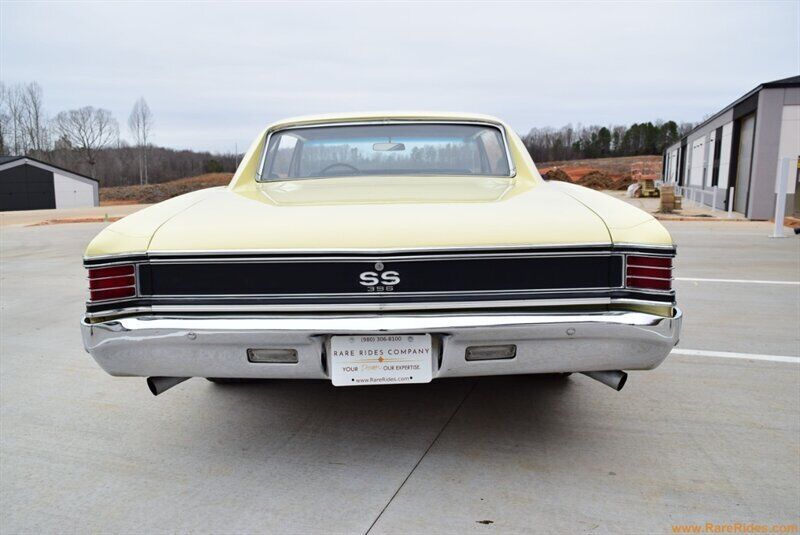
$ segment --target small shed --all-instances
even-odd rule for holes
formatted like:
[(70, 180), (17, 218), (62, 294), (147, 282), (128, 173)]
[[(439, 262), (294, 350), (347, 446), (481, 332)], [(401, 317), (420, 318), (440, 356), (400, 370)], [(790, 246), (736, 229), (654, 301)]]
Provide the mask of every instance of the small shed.
[(27, 156), (17, 156), (13, 157), (0, 157), (0, 211), (7, 211), (91, 207), (99, 205), (98, 182), (90, 177), (55, 166)]

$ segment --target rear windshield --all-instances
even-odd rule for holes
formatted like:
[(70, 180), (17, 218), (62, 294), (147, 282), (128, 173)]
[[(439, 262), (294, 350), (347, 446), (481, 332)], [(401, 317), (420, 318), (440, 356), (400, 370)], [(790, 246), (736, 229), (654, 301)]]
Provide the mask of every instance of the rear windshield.
[(364, 175), (457, 175), (510, 176), (510, 168), (503, 136), (499, 128), (487, 125), (435, 123), (399, 123), (395, 124), (381, 124), (295, 128), (275, 132), (270, 137), (261, 172), (261, 180), (285, 180)]

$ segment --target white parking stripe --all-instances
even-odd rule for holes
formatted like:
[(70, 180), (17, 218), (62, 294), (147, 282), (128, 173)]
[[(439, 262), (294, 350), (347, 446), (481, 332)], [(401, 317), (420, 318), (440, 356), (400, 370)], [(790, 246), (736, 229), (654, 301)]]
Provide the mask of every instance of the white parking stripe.
[(739, 283), (762, 284), (792, 285), (800, 285), (800, 281), (785, 281), (763, 280), (735, 279), (723, 279), (701, 278), (694, 278), (678, 277), (674, 280), (681, 281), (713, 282), (724, 283)]
[(741, 353), (720, 351), (711, 351), (676, 348), (672, 350), (672, 354), (676, 354), (692, 356), (728, 358), (780, 362), (800, 364), (800, 357), (772, 355)]

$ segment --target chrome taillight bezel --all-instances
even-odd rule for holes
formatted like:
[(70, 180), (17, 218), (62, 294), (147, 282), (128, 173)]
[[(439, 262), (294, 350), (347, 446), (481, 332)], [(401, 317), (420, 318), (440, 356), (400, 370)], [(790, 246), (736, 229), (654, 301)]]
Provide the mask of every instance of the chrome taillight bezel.
[(87, 275), (89, 298), (88, 303), (98, 303), (130, 299), (138, 296), (137, 283), (137, 270), (135, 264), (117, 264), (117, 265), (93, 267), (87, 268)]
[(673, 256), (653, 255), (639, 253), (625, 255), (625, 288), (640, 291), (670, 293), (673, 291)]

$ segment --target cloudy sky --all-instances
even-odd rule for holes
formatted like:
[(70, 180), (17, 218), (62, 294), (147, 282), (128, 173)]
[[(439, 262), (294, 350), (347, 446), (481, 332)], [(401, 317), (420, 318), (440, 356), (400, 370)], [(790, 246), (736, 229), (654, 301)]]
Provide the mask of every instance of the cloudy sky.
[(315, 3), (131, 3), (7, 2), (0, 0), (0, 77), (7, 84), (37, 80), (43, 88), (47, 113), (89, 105), (110, 109), (123, 126), (136, 98), (144, 95), (156, 117), (155, 142), (165, 146), (223, 151), (243, 150), (262, 126), (276, 119), (299, 114), (354, 110), (421, 109), (471, 111), (500, 116), (521, 133), (533, 127), (581, 123), (623, 124), (660, 118), (694, 122), (726, 105), (761, 82), (800, 74), (800, 1), (767, 2), (577, 3)]

